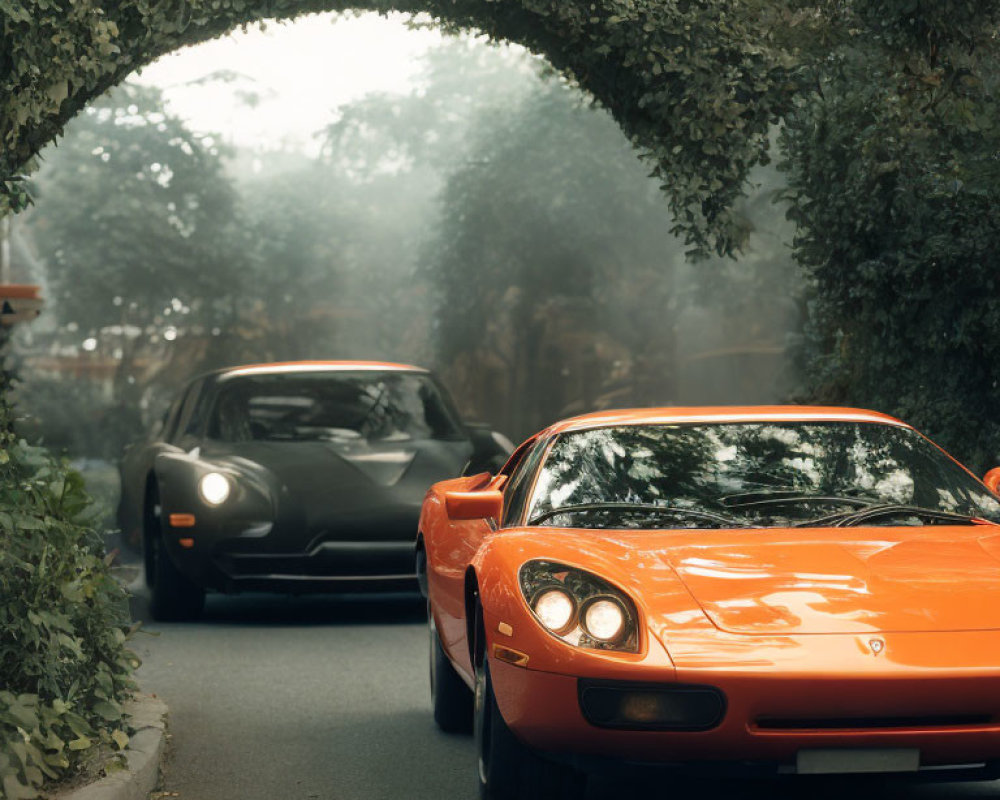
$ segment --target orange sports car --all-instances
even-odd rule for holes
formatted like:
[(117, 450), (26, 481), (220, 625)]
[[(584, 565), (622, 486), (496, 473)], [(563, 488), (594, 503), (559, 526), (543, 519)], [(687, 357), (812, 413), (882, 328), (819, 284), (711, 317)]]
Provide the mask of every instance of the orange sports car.
[(982, 482), (911, 426), (880, 413), (842, 408), (760, 407), (611, 411), (558, 422), (522, 444), (497, 476), (484, 474), (436, 483), (423, 502), (417, 546), (418, 574), (428, 597), (434, 717), (443, 730), (475, 729), (483, 798), (579, 797), (588, 770), (625, 763), (717, 768), (722, 764), (768, 773), (918, 773), (949, 778), (993, 778), (1000, 763), (1000, 508), (996, 493), (1000, 470), (991, 471)]

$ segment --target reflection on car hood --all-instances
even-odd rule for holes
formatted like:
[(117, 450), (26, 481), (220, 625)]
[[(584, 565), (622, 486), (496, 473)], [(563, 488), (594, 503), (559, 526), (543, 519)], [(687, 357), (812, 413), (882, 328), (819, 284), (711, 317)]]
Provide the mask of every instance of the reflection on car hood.
[(229, 444), (226, 448), (227, 455), (258, 464), (273, 472), (285, 482), (297, 485), (309, 484), (318, 479), (328, 485), (329, 481), (351, 484), (372, 484), (389, 487), (397, 484), (408, 471), (419, 453), (433, 453), (438, 449), (433, 442), (374, 443), (359, 440), (341, 443), (333, 441), (264, 441)]
[(751, 634), (807, 634), (1000, 629), (1000, 538), (984, 535), (983, 527), (898, 529), (874, 528), (829, 540), (802, 539), (800, 535), (767, 535), (770, 541), (758, 541), (756, 534), (712, 546), (667, 548), (661, 558), (671, 566), (715, 626), (729, 632)]
[(205, 458), (226, 460), (244, 470), (259, 474), (271, 487), (282, 513), (300, 515), (309, 529), (340, 525), (344, 519), (373, 518), (372, 514), (404, 513), (416, 519), (423, 496), (433, 482), (458, 475), (472, 448), (467, 442), (427, 440), (402, 443), (379, 443), (351, 442), (348, 447), (335, 442), (311, 441), (252, 442), (232, 444), (204, 454)]
[(930, 526), (921, 528), (873, 528), (811, 533), (805, 530), (704, 533), (702, 542), (691, 536), (677, 537), (676, 545), (665, 544), (666, 535), (639, 536), (634, 544), (672, 569), (714, 626), (729, 633), (775, 635), (912, 631), (1000, 630), (1000, 539), (995, 528)]
[(1000, 527), (974, 524), (970, 526), (880, 527), (840, 529), (803, 529), (664, 531), (605, 531), (570, 529), (528, 529), (516, 535), (521, 558), (567, 559), (566, 536), (573, 536), (574, 565), (600, 573), (631, 593), (645, 610), (651, 629), (667, 634), (710, 627), (732, 636), (793, 637), (798, 635), (1000, 630)]

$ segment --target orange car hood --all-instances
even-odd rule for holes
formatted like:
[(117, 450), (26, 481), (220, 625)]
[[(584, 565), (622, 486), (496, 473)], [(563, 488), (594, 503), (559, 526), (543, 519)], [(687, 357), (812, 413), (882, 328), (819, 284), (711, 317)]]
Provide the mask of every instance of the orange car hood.
[[(648, 568), (628, 571), (626, 580), (644, 599), (655, 626), (672, 612), (667, 608), (659, 608), (665, 568), (673, 571), (715, 628), (734, 634), (768, 635), (828, 634), (917, 631), (1000, 630), (1000, 527), (975, 525), (956, 527), (861, 528), (675, 532), (655, 531), (614, 532), (607, 543), (620, 559), (627, 550), (633, 565), (643, 564)], [(676, 594), (669, 604), (676, 609)]]

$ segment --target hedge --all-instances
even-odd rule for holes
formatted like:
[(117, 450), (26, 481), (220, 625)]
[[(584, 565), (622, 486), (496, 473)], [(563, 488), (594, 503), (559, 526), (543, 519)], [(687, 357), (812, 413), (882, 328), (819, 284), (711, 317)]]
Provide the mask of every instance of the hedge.
[(132, 631), (126, 591), (110, 574), (110, 558), (103, 554), (103, 538), (89, 520), (91, 505), (80, 475), (41, 448), (30, 446), (11, 432), (11, 412), (0, 399), (0, 796), (14, 800), (37, 797), (43, 782), (67, 779), (104, 751), (117, 752), (128, 744), (121, 704), (134, 688), (132, 673), (139, 661), (126, 644)]

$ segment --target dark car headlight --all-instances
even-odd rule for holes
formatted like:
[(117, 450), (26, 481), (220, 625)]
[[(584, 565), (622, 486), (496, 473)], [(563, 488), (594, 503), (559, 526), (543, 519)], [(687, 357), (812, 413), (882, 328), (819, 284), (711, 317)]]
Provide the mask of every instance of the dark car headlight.
[(230, 496), (232, 487), (230, 479), (225, 475), (216, 471), (210, 471), (201, 476), (198, 482), (199, 494), (204, 502), (211, 506), (218, 506), (224, 503)]
[(525, 563), (520, 569), (519, 580), (521, 591), (536, 620), (551, 634), (574, 646), (594, 649), (639, 652), (638, 615), (634, 604), (626, 594), (598, 576), (576, 568), (542, 560), (533, 560)]

